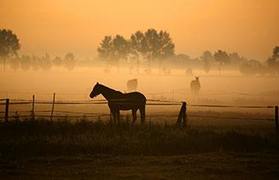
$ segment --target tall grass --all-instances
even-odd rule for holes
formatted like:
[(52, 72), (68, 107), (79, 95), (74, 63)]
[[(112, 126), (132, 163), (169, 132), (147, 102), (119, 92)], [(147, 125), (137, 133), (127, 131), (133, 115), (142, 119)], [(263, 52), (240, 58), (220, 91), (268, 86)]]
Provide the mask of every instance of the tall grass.
[(23, 121), (15, 121), (7, 123), (0, 123), (0, 158), (13, 158), (34, 156), (73, 155), (99, 154), (122, 155), (180, 155), (190, 153), (227, 151), (232, 152), (238, 151), (245, 152), (252, 152), (275, 151), (279, 151), (279, 139), (276, 133), (269, 132), (264, 134), (251, 131), (246, 133), (233, 129), (225, 131), (221, 129), (218, 130), (210, 128), (192, 128), (180, 129), (173, 125), (152, 124), (148, 123), (144, 126), (138, 125), (132, 126), (128, 123), (122, 123), (118, 125), (114, 125), (100, 121), (95, 122), (83, 120), (73, 122), (67, 121), (56, 121), (38, 120), (34, 121), (28, 120)]

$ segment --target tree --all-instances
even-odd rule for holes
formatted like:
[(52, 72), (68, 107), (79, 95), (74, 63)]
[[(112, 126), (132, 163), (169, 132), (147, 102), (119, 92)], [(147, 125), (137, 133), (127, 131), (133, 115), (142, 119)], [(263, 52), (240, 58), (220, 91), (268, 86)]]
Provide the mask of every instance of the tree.
[(247, 61), (242, 63), (239, 69), (242, 74), (249, 75), (262, 74), (263, 72), (263, 67), (261, 63), (259, 61), (255, 60), (252, 59), (252, 60)]
[(227, 52), (221, 50), (217, 50), (219, 51), (215, 52), (214, 56), (215, 60), (221, 64), (221, 65), (230, 64), (230, 58), (228, 54), (227, 53)]
[(273, 52), (273, 57), (275, 58), (279, 58), (279, 46), (275, 46), (277, 47), (274, 47)]
[(116, 35), (114, 39), (112, 41), (112, 58), (116, 60), (117, 62), (119, 59), (123, 59), (126, 60), (128, 56), (130, 47), (129, 48), (129, 43), (124, 37), (120, 35)]
[(6, 58), (16, 55), (17, 55), (17, 52), (20, 48), (19, 40), (16, 34), (15, 34), (10, 30), (4, 29), (0, 29), (0, 58), (3, 58), (4, 60), (4, 68), (5, 70), (5, 66)]
[(273, 52), (272, 56), (267, 59), (267, 64), (270, 70), (274, 73), (278, 73), (279, 71), (279, 46), (277, 46), (273, 48)]
[(112, 48), (113, 50), (112, 43), (112, 37), (110, 36), (105, 36), (97, 50), (100, 58), (103, 59), (110, 59), (112, 54)]
[(141, 31), (137, 31), (137, 32), (131, 35), (130, 40), (130, 44), (131, 50), (130, 48), (130, 53), (138, 59), (140, 56), (144, 56), (146, 53), (146, 49), (147, 51), (146, 47), (147, 47), (145, 43), (146, 43), (145, 39), (145, 35)]
[(162, 58), (166, 58), (170, 57), (174, 55), (174, 50), (175, 46), (170, 37), (169, 33), (168, 33), (165, 31), (160, 31), (159, 33), (154, 29), (148, 29), (144, 34), (144, 41), (143, 43), (144, 55), (147, 59), (152, 60)]
[(97, 50), (100, 58), (103, 59), (108, 60), (112, 62), (117, 62), (121, 59), (125, 59), (126, 60), (129, 54), (130, 47), (129, 43), (124, 37), (120, 35), (116, 35), (114, 38), (111, 36), (105, 36)]
[(211, 64), (214, 59), (214, 58), (211, 52), (209, 51), (205, 51), (201, 57), (201, 59), (203, 62), (205, 72), (207, 73), (209, 72), (211, 68)]
[(69, 68), (67, 69), (72, 70), (74, 68), (76, 61), (75, 62), (75, 57), (73, 53), (70, 52), (66, 54), (64, 58), (64, 63), (66, 68)]

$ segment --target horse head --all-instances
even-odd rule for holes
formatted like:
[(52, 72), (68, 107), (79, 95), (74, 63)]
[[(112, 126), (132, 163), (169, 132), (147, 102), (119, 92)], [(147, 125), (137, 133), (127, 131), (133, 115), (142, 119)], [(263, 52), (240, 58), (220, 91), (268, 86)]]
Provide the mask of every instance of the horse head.
[(90, 94), (90, 98), (93, 98), (100, 94), (101, 94), (101, 85), (97, 82), (95, 86), (94, 85), (93, 89)]
[(195, 78), (198, 82), (199, 80), (199, 76), (195, 76)]

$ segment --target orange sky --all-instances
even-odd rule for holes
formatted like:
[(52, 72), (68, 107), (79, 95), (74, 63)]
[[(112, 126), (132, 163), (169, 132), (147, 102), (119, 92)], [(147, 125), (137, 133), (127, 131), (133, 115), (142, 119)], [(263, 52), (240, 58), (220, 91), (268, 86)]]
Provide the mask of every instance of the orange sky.
[(23, 0), (0, 0), (0, 28), (10, 28), (20, 37), (22, 46), (22, 53), (29, 53), (42, 54), (46, 52), (57, 55), (70, 51), (82, 56), (96, 56), (96, 48), (103, 36), (118, 33), (127, 37), (133, 32), (137, 30), (145, 30), (149, 28), (163, 29), (169, 31), (176, 45), (176, 52), (179, 53), (183, 52), (192, 56), (199, 56), (204, 50), (208, 50), (224, 49), (228, 51), (236, 51), (243, 55), (251, 58), (264, 59), (271, 54), (272, 49), (275, 45), (279, 45), (279, 0), (143, 0), (139, 1), (135, 0)]

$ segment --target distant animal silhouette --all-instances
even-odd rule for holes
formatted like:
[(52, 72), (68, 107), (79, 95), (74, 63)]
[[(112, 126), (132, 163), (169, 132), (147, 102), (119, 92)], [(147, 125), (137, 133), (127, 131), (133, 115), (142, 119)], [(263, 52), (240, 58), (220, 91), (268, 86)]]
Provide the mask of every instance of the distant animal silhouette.
[(195, 77), (195, 80), (192, 80), (190, 86), (191, 86), (191, 90), (194, 95), (198, 95), (201, 87), (199, 79), (199, 77)]
[(137, 89), (138, 84), (138, 80), (136, 79), (130, 79), (132, 80), (128, 80), (127, 83), (127, 90), (130, 91), (136, 91)]
[(90, 93), (90, 97), (93, 98), (100, 94), (102, 94), (108, 102), (108, 105), (110, 109), (113, 119), (114, 124), (115, 122), (119, 123), (120, 117), (120, 110), (132, 110), (133, 119), (132, 124), (134, 124), (137, 118), (136, 113), (138, 109), (140, 111), (141, 119), (141, 123), (143, 124), (145, 120), (145, 113), (146, 97), (142, 94), (138, 92), (124, 93), (115, 90), (98, 83), (96, 83), (96, 84), (93, 88), (92, 92)]

